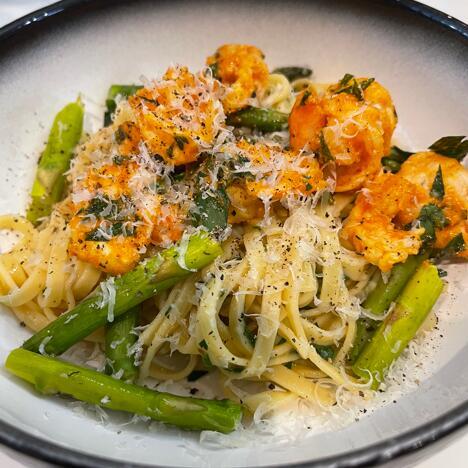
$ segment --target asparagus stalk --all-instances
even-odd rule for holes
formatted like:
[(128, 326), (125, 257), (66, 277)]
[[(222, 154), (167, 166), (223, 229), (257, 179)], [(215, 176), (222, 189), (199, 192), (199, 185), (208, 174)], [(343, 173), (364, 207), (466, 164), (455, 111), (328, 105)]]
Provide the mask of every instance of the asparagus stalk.
[(106, 324), (109, 316), (118, 317), (145, 300), (170, 287), (182, 280), (193, 272), (202, 268), (214, 260), (222, 252), (219, 244), (205, 235), (196, 235), (189, 239), (184, 258), (180, 258), (177, 248), (170, 248), (140, 264), (134, 269), (115, 279), (114, 283), (108, 286), (115, 289), (115, 302), (111, 315), (108, 302), (105, 298), (101, 287), (70, 311), (64, 314), (30, 338), (23, 344), (23, 348), (31, 351), (54, 355), (59, 355), (77, 342), (83, 339), (98, 328)]
[(137, 324), (139, 309), (138, 305), (115, 319), (112, 323), (108, 323), (106, 327), (105, 349), (106, 359), (106, 365), (105, 372), (110, 375), (118, 375), (122, 373), (121, 380), (128, 382), (133, 382), (137, 376), (138, 370), (135, 361), (135, 355), (131, 352), (138, 338), (136, 333), (134, 333), (134, 329)]
[(284, 130), (287, 126), (288, 122), (288, 114), (269, 109), (264, 109), (250, 106), (228, 115), (226, 119), (226, 124), (236, 127), (245, 127), (259, 130), (263, 132), (271, 132)]
[(394, 360), (396, 360), (416, 333), (428, 315), (443, 290), (443, 283), (439, 277), (437, 268), (427, 261), (421, 264), (407, 284), (398, 299), (394, 310), (382, 323), (369, 343), (365, 346), (352, 368), (355, 374), (368, 380), (372, 376), (372, 388), (377, 389), (383, 380), (388, 369)]
[(27, 219), (36, 225), (38, 220), (50, 214), (54, 204), (62, 199), (66, 183), (66, 178), (64, 174), (69, 168), (73, 152), (80, 139), (82, 133), (84, 109), (80, 99), (64, 107), (56, 116), (51, 129), (46, 147), (39, 160), (35, 178), (31, 193), (31, 202), (27, 212)]
[[(403, 263), (397, 264), (393, 267), (387, 282), (380, 278), (375, 288), (371, 291), (366, 299), (362, 304), (363, 308), (377, 316), (382, 316), (388, 309), (398, 296), (416, 270), (427, 257), (427, 252), (416, 256), (411, 256)], [(352, 348), (348, 356), (348, 360), (352, 363), (355, 362), (363, 348), (370, 340), (377, 329), (380, 325), (381, 321), (368, 318), (360, 318), (357, 322), (356, 337)]]
[(6, 361), (6, 369), (15, 375), (35, 385), (36, 390), (44, 394), (52, 394), (59, 393), (69, 395), (79, 400), (106, 408), (128, 412), (149, 417), (155, 420), (193, 430), (211, 430), (227, 433), (235, 429), (242, 416), (241, 406), (228, 400), (206, 400), (187, 397), (182, 397), (156, 391), (123, 382), (93, 370), (81, 367), (52, 358), (39, 355), (20, 348), (12, 351)]
[(130, 96), (134, 94), (144, 86), (138, 85), (119, 85), (115, 84), (110, 86), (107, 97), (106, 102), (106, 110), (104, 116), (104, 126), (109, 126), (112, 122), (112, 115), (115, 111), (117, 106), (116, 100), (117, 96), (121, 96), (125, 98)]

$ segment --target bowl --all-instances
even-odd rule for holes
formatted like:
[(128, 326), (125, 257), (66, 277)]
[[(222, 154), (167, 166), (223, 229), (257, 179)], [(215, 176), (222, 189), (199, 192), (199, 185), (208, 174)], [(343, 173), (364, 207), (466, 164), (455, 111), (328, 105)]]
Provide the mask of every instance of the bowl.
[[(81, 93), (88, 105), (87, 129), (98, 128), (107, 89), (110, 83), (138, 81), (141, 76), (153, 77), (161, 74), (169, 63), (183, 63), (196, 70), (220, 44), (232, 42), (253, 43), (265, 51), (270, 67), (303, 63), (312, 66), (317, 82), (333, 81), (347, 72), (376, 77), (390, 90), (399, 115), (400, 135), (408, 146), (423, 148), (441, 136), (468, 133), (468, 114), (466, 104), (468, 93), (468, 27), (459, 21), (413, 1), (332, 1), (256, 2), (64, 0), (27, 16), (0, 29), (0, 138), (2, 142), (2, 165), (0, 169), (0, 213), (24, 212), (37, 158), (56, 110)], [(0, 442), (17, 450), (54, 463), (81, 466), (313, 466), (356, 467), (379, 463), (417, 451), (463, 427), (468, 421), (468, 369), (466, 365), (468, 316), (465, 312), (468, 293), (466, 286), (467, 265), (459, 263), (449, 267), (450, 289), (438, 304), (440, 341), (420, 359), (425, 375), (397, 400), (346, 427), (332, 431), (315, 431), (314, 435), (282, 440), (261, 436), (240, 447), (211, 447), (198, 442), (198, 435), (159, 426), (152, 431), (142, 422), (121, 428), (118, 418), (102, 423), (96, 415), (82, 414), (61, 397), (47, 398), (37, 395), (31, 388), (0, 369)], [(5, 309), (0, 311), (0, 362), (29, 335)], [(429, 452), (419, 452), (412, 456), (419, 459)]]

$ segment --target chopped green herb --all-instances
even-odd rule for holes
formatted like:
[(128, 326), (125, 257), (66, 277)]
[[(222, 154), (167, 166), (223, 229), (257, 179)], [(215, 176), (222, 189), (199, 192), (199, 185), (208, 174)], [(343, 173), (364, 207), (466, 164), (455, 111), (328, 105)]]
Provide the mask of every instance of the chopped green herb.
[(118, 166), (122, 165), (124, 161), (128, 159), (127, 157), (121, 155), (117, 155), (112, 158), (114, 164)]
[(459, 161), (462, 161), (468, 152), (468, 139), (464, 136), (447, 136), (441, 138), (432, 144), (429, 149), (439, 154), (456, 159)]
[(206, 340), (203, 340), (199, 342), (199, 346), (203, 349), (207, 350), (208, 348), (208, 344), (207, 346)]
[(381, 161), (383, 166), (388, 169), (393, 173), (399, 172), (402, 163), (408, 159), (414, 153), (403, 150), (396, 146), (392, 146), (390, 152), (387, 156), (383, 157)]
[(176, 135), (175, 134), (174, 139), (177, 145), (180, 150), (183, 150), (185, 145), (186, 144), (188, 143), (188, 139), (185, 136), (181, 135)]
[(306, 90), (303, 94), (301, 98), (300, 103), (299, 105), (301, 106), (305, 105), (308, 99), (311, 95), (311, 92), (308, 90)]
[(363, 91), (367, 89), (375, 80), (375, 78), (370, 78), (366, 80), (365, 80), (360, 83), (360, 86)]
[(320, 135), (320, 158), (323, 164), (328, 163), (326, 162), (334, 161), (334, 157), (331, 152), (328, 146), (324, 137), (323, 132), (321, 132)]
[(213, 192), (205, 192), (199, 191), (195, 196), (195, 209), (192, 213), (193, 221), (196, 226), (203, 226), (209, 231), (221, 230), (227, 227), (227, 223), (229, 202), (226, 192), (223, 188), (221, 188)]
[(465, 250), (465, 243), (464, 238), (462, 233), (460, 233), (450, 240), (450, 241), (444, 248), (436, 250), (433, 255), (437, 258), (448, 258), (452, 257), (461, 252)]
[(126, 237), (132, 236), (134, 234), (134, 230), (131, 226), (124, 229), (124, 226), (122, 222), (117, 222), (106, 228), (97, 228), (86, 234), (85, 241), (94, 241), (105, 242), (109, 240), (109, 237), (115, 237), (119, 235), (122, 235)]
[(166, 154), (168, 158), (173, 158), (174, 144), (171, 144), (166, 151)]
[(335, 357), (336, 353), (336, 348), (326, 345), (319, 345), (315, 344), (313, 345), (317, 352), (323, 359), (327, 360), (331, 360)]
[(440, 278), (446, 277), (448, 275), (447, 271), (441, 268), (437, 268), (438, 274)]
[(432, 244), (435, 240), (435, 231), (437, 227), (439, 229), (444, 227), (449, 223), (443, 212), (441, 208), (433, 204), (428, 204), (423, 206), (421, 210), (418, 218), (422, 227), (426, 230), (422, 238), (424, 244)]
[(110, 203), (112, 203), (110, 199), (105, 196), (100, 196), (102, 197), (96, 197), (90, 200), (88, 206), (80, 211), (81, 212), (98, 216), (107, 208), (108, 208)]
[(291, 66), (293, 67), (280, 67), (273, 70), (272, 74), (282, 74), (291, 82), (301, 78), (309, 78), (313, 72), (310, 68), (304, 67)]
[(442, 171), (440, 164), (438, 168), (438, 169), (431, 188), (430, 192), (430, 196), (431, 196), (437, 199), (441, 200), (444, 198), (445, 192)]
[(364, 98), (363, 91), (369, 87), (375, 80), (374, 78), (370, 78), (360, 82), (352, 75), (347, 73), (344, 77), (340, 80), (338, 89), (333, 93), (337, 94), (344, 93), (354, 95), (358, 100), (362, 101)]
[(256, 342), (257, 337), (256, 336), (249, 328), (245, 327), (244, 328), (244, 334), (245, 336), (248, 340), (250, 344), (254, 347)]
[(346, 73), (341, 80), (340, 79), (339, 85), (343, 87), (344, 86), (346, 86), (349, 82), (351, 80), (354, 78), (354, 75), (347, 73)]

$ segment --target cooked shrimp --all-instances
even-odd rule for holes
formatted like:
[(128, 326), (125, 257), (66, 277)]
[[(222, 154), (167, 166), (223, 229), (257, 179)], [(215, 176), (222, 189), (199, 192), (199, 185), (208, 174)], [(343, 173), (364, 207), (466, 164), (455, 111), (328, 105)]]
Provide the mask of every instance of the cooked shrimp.
[[(121, 227), (122, 221), (108, 223), (102, 219), (87, 222), (82, 216), (74, 216), (70, 222), (70, 226), (72, 233), (69, 245), (69, 253), (76, 256), (81, 260), (87, 262), (104, 271), (113, 275), (122, 274), (132, 269), (140, 260), (141, 250), (148, 242), (150, 231), (144, 226), (133, 228), (131, 221), (127, 227)], [(115, 235), (115, 226), (119, 226), (119, 234)]]
[(245, 222), (256, 224), (264, 215), (264, 206), (261, 200), (249, 192), (244, 184), (239, 183), (235, 183), (226, 188), (227, 195), (230, 201), (230, 206), (228, 219), (229, 223), (234, 224)]
[(219, 84), (207, 77), (190, 73), (186, 67), (168, 68), (163, 78), (152, 87), (143, 88), (134, 96), (130, 97), (128, 101), (135, 114), (135, 120), (144, 141), (151, 153), (160, 156), (168, 163), (175, 166), (194, 162), (203, 149), (213, 143), (220, 126), (224, 121), (224, 115), (221, 103), (218, 99), (220, 93)]
[(340, 192), (358, 189), (363, 186), (366, 180), (378, 173), (381, 167), (381, 158), (388, 153), (392, 134), (396, 124), (396, 116), (391, 98), (386, 89), (379, 83), (362, 78), (356, 79), (352, 78), (351, 81), (357, 88), (356, 94), (340, 91), (343, 87), (343, 81), (329, 87), (323, 95), (319, 95), (313, 90), (309, 88), (299, 94), (289, 118), (290, 138), (292, 150), (299, 151), (306, 148), (312, 151), (319, 151), (321, 144), (321, 134), (323, 137), (322, 144), (326, 145), (336, 162), (337, 178), (336, 192)]
[(264, 61), (264, 56), (260, 49), (253, 46), (236, 44), (226, 44), (217, 49), (216, 53), (207, 59), (207, 64), (215, 70), (214, 74), (221, 82), (229, 87), (227, 92), (223, 100), (223, 105), (227, 114), (246, 106), (249, 99), (266, 86), (269, 73), (268, 68)]
[(315, 157), (310, 154), (297, 155), (290, 151), (285, 151), (278, 147), (258, 143), (252, 144), (242, 140), (236, 144), (236, 153), (247, 161), (243, 169), (251, 174), (245, 181), (246, 190), (258, 198), (277, 201), (289, 194), (295, 193), (305, 195), (309, 195), (321, 189), (325, 188), (326, 184), (323, 178), (323, 174)]
[[(421, 152), (413, 155), (402, 165), (398, 175), (425, 189), (425, 193), (429, 193), (439, 167), (441, 168), (445, 194), (442, 200), (432, 198), (431, 202), (441, 207), (448, 222), (447, 226), (436, 230), (436, 237), (435, 248), (444, 248), (457, 234), (462, 233), (466, 245), (468, 245), (468, 170), (461, 164), (457, 160), (439, 155), (433, 152)], [(466, 249), (458, 255), (468, 257), (468, 250)]]
[(342, 237), (353, 245), (357, 252), (362, 253), (369, 262), (377, 266), (383, 271), (389, 271), (395, 263), (402, 262), (410, 255), (417, 254), (421, 245), (421, 236), (424, 232), (424, 228), (405, 229), (406, 225), (417, 217), (421, 206), (427, 202), (429, 198), (424, 189), (408, 181), (399, 175), (387, 174), (381, 174), (376, 179), (369, 183), (358, 196), (355, 204), (342, 229)]

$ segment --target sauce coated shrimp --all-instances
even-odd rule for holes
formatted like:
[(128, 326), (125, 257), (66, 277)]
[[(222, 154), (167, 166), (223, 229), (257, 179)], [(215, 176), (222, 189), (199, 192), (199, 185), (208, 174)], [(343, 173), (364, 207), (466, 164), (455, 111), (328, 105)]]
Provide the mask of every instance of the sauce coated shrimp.
[(359, 78), (349, 78), (345, 85), (343, 80), (337, 84), (329, 86), (324, 94), (320, 95), (310, 88), (299, 94), (289, 118), (290, 142), (293, 150), (299, 151), (305, 148), (314, 151), (319, 151), (325, 144), (336, 162), (337, 180), (336, 192), (355, 190), (361, 188), (368, 179), (376, 175), (381, 167), (381, 158), (389, 151), (391, 138), (397, 121), (392, 100), (387, 90), (381, 85), (371, 79)]

